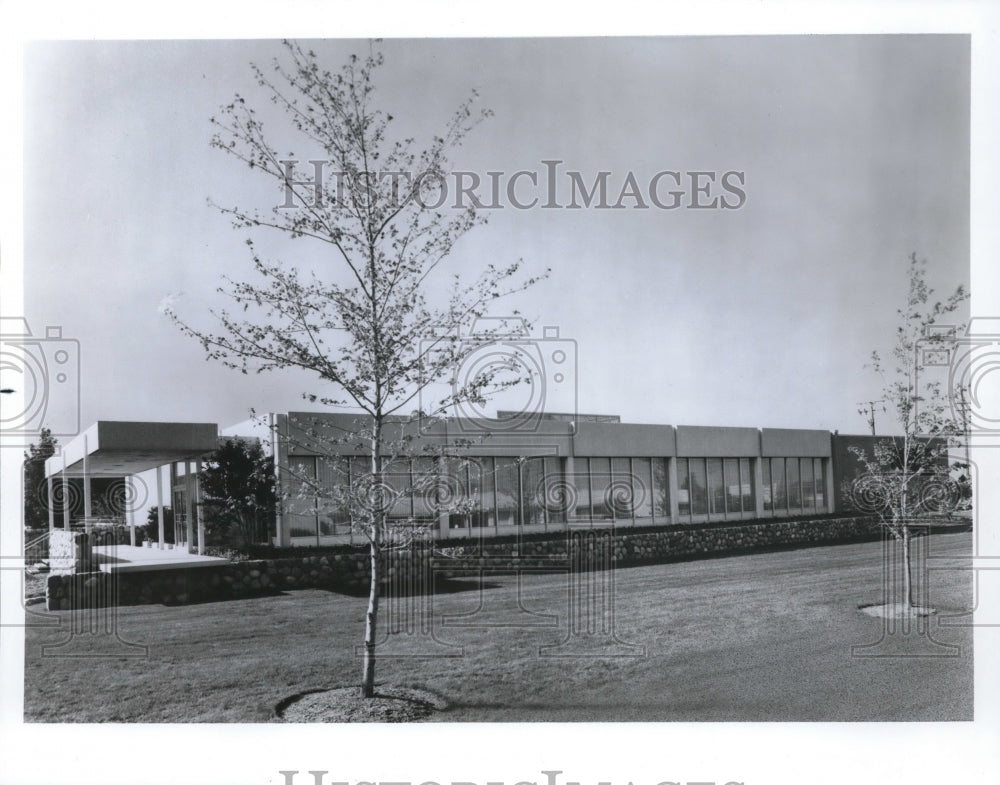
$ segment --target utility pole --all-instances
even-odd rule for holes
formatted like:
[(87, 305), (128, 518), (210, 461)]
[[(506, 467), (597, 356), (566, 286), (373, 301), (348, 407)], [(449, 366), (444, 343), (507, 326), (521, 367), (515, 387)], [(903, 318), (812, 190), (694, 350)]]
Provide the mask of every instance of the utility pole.
[(870, 427), (873, 437), (876, 433), (875, 420), (875, 414), (879, 404), (881, 404), (881, 410), (884, 414), (886, 411), (884, 399), (858, 402), (858, 414), (864, 416)]

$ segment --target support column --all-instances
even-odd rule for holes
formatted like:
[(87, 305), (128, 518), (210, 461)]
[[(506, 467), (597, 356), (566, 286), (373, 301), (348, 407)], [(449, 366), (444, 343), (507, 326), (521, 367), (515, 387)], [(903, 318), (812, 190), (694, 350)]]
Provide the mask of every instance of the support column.
[(204, 555), (205, 549), (205, 531), (204, 522), (202, 514), (202, 507), (200, 503), (200, 482), (201, 460), (197, 459), (194, 463), (195, 467), (194, 484), (195, 506), (197, 521), (197, 538), (198, 542), (197, 551), (199, 555)]
[[(272, 442), (271, 447), (275, 480), (275, 493), (276, 497), (275, 508), (275, 535), (274, 544), (280, 547), (287, 545), (284, 523), (284, 509), (282, 479), (282, 472), (288, 468), (287, 439), (282, 439), (281, 428), (287, 425), (287, 416), (269, 413), (269, 424)], [(351, 541), (353, 544), (353, 525), (349, 529)]]
[(89, 469), (89, 447), (86, 433), (83, 434), (83, 485), (84, 507), (84, 524), (85, 532), (89, 535), (91, 531), (92, 523), (91, 518), (92, 514), (91, 493), (91, 481)]
[(828, 459), (823, 459), (825, 481), (826, 485), (825, 490), (827, 512), (832, 513), (836, 511), (835, 499), (836, 497), (836, 489), (834, 488), (833, 465), (833, 461), (831, 457)]
[(185, 528), (187, 552), (192, 553), (195, 547), (194, 528), (194, 521), (197, 509), (196, 502), (194, 498), (194, 470), (195, 462), (186, 459), (184, 463), (185, 471), (184, 491), (185, 495)]
[(157, 514), (158, 524), (158, 543), (157, 547), (162, 550), (164, 546), (165, 525), (164, 521), (162, 477), (162, 467), (157, 466), (156, 471)]
[(671, 522), (676, 524), (679, 520), (679, 486), (677, 472), (677, 456), (672, 456), (667, 458), (668, 491), (669, 499), (669, 513)]
[(129, 475), (125, 478), (126, 482), (126, 516), (130, 534), (130, 546), (135, 547), (136, 543), (135, 520), (135, 505), (136, 495), (133, 476)]
[(47, 507), (49, 527), (51, 533), (54, 529), (54, 510), (53, 487), (53, 480), (51, 476), (46, 476), (47, 494)]
[(763, 461), (768, 459), (757, 457), (752, 460), (752, 464), (751, 471), (753, 475), (755, 502), (755, 516), (759, 519), (764, 518), (763, 469)]
[(171, 503), (171, 507), (173, 514), (173, 541), (175, 548), (180, 544), (179, 516), (182, 511), (178, 507), (175, 502), (175, 489), (178, 483), (177, 461), (170, 461), (168, 472), (168, 478), (169, 486), (167, 496)]
[(71, 527), (70, 514), (70, 488), (66, 472), (66, 457), (65, 450), (63, 450), (63, 463), (61, 476), (63, 495), (63, 529), (69, 531)]

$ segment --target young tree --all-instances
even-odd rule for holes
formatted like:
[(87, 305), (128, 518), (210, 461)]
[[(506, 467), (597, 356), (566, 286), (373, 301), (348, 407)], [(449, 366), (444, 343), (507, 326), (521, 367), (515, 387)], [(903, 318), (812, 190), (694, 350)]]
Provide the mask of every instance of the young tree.
[(48, 428), (43, 428), (40, 433), (38, 443), (29, 445), (28, 451), (24, 453), (23, 476), (24, 526), (30, 529), (47, 529), (49, 525), (49, 506), (45, 473), (45, 461), (55, 453), (57, 441)]
[(950, 478), (949, 450), (958, 445), (966, 430), (961, 416), (955, 416), (954, 408), (941, 381), (928, 372), (929, 365), (937, 363), (932, 353), (948, 353), (958, 325), (941, 325), (942, 318), (950, 322), (969, 295), (961, 284), (945, 300), (931, 300), (934, 292), (926, 283), (926, 264), (913, 253), (909, 260), (906, 306), (897, 310), (899, 320), (891, 352), (891, 362), (884, 361), (877, 351), (872, 353), (870, 366), (883, 377), (883, 398), (895, 418), (898, 435), (876, 440), (870, 452), (857, 447), (850, 448), (863, 468), (863, 474), (854, 481), (852, 493), (859, 507), (875, 512), (883, 525), (901, 543), (903, 559), (903, 613), (910, 613), (914, 606), (911, 555), (912, 527), (920, 518), (952, 509), (960, 496), (957, 484)]
[(260, 442), (231, 438), (226, 440), (207, 459), (207, 464), (200, 474), (202, 505), (207, 518), (219, 532), (234, 532), (243, 547), (263, 541), (274, 522), (276, 501), (273, 458), (265, 454)]
[[(520, 261), (504, 266), (486, 265), (470, 283), (453, 276), (442, 307), (431, 307), (432, 275), (464, 234), (484, 221), (473, 198), (460, 207), (440, 197), (449, 177), (449, 155), (489, 112), (473, 110), (474, 95), (460, 106), (443, 131), (422, 148), (411, 137), (394, 138), (393, 116), (375, 107), (374, 73), (384, 61), (373, 45), (366, 57), (351, 56), (339, 72), (324, 70), (316, 53), (285, 41), (288, 64), (275, 59), (271, 73), (252, 67), (259, 87), (282, 110), (310, 153), (299, 158), (325, 163), (306, 167), (315, 181), (299, 181), (290, 161), (266, 135), (258, 112), (240, 94), (214, 119), (214, 146), (275, 183), (278, 206), (266, 210), (220, 207), (238, 229), (269, 228), (295, 240), (306, 238), (327, 252), (320, 267), (309, 270), (263, 259), (247, 238), (257, 281), (228, 281), (219, 291), (233, 300), (239, 312), (218, 311), (222, 331), (210, 334), (182, 322), (169, 307), (167, 312), (184, 332), (201, 342), (209, 358), (244, 372), (298, 369), (312, 374), (319, 386), (303, 393), (311, 401), (364, 413), (358, 428), (342, 440), (366, 444), (369, 478), (352, 490), (369, 544), (371, 581), (364, 637), (362, 695), (373, 697), (382, 551), (386, 541), (390, 488), (388, 466), (410, 437), (393, 426), (396, 417), (413, 410), (421, 390), (442, 381), (454, 382), (426, 416), (434, 417), (461, 400), (481, 402), (488, 393), (518, 381), (504, 376), (503, 362), (458, 381), (451, 378), (463, 352), (462, 327), (489, 312), (499, 299), (529, 287), (536, 279), (519, 276)], [(485, 342), (504, 334), (501, 322), (477, 337)]]

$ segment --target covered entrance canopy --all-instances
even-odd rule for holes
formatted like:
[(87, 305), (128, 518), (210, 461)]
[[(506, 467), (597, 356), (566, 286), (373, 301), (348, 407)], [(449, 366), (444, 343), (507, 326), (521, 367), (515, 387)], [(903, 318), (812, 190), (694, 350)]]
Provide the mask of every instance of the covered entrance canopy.
[[(193, 423), (98, 421), (61, 448), (59, 453), (46, 460), (45, 469), (48, 492), (50, 529), (55, 528), (53, 496), (54, 477), (64, 484), (71, 478), (82, 478), (84, 521), (85, 527), (89, 529), (93, 512), (90, 486), (92, 478), (125, 478), (129, 486), (126, 496), (135, 499), (137, 495), (132, 484), (135, 475), (170, 464), (173, 478), (178, 462), (196, 461), (218, 447), (218, 426), (213, 423)], [(164, 544), (163, 495), (161, 472), (156, 471), (156, 505), (159, 511), (159, 548)], [(70, 528), (70, 508), (63, 504), (63, 528)], [(195, 483), (197, 471), (185, 470), (185, 476)], [(130, 506), (124, 511), (129, 512), (134, 539), (134, 510)], [(188, 495), (192, 504), (197, 495), (196, 491)], [(203, 539), (199, 534), (199, 550)], [(64, 499), (69, 495), (64, 487)]]

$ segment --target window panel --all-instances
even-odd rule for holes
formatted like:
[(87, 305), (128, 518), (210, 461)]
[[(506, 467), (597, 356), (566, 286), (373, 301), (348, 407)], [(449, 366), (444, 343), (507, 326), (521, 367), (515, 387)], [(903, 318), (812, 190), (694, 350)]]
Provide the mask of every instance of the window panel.
[(723, 462), (721, 458), (710, 458), (706, 460), (707, 467), (709, 508), (709, 512), (712, 516), (723, 518), (725, 514), (725, 490), (723, 480)]
[(476, 525), (486, 528), (494, 528), (497, 524), (496, 477), (495, 463), (492, 457), (479, 458), (481, 484), (480, 509)]
[(773, 511), (774, 507), (774, 502), (771, 465), (771, 459), (763, 458), (760, 462), (762, 474), (762, 506), (764, 511)]
[(751, 467), (751, 462), (749, 458), (741, 458), (739, 461), (739, 470), (741, 487), (742, 505), (742, 509), (744, 513), (753, 513), (756, 511), (755, 488)]
[(740, 513), (742, 510), (742, 488), (740, 482), (740, 468), (738, 459), (724, 458), (724, 476), (726, 509), (727, 513)]
[(521, 466), (522, 478), (522, 507), (525, 525), (533, 525), (545, 523), (544, 506), (544, 468), (543, 457), (528, 458)]
[(806, 510), (815, 511), (815, 495), (813, 477), (813, 464), (812, 459), (801, 459), (800, 464), (802, 495), (802, 505)]
[(692, 515), (706, 515), (708, 511), (708, 495), (706, 483), (706, 462), (704, 458), (688, 459)]
[(574, 475), (573, 480), (576, 492), (575, 518), (589, 521), (592, 517), (592, 503), (590, 489), (589, 458), (574, 458)]
[(317, 531), (316, 460), (315, 456), (288, 456), (289, 475), (285, 484), (289, 495), (285, 505), (285, 511), (289, 524), (290, 537), (316, 537)]
[(774, 510), (780, 512), (787, 511), (787, 491), (785, 473), (785, 460), (782, 458), (772, 458), (771, 463), (774, 503)]
[(799, 468), (799, 460), (794, 458), (786, 459), (786, 468), (788, 495), (788, 503), (789, 509), (800, 509), (802, 505)]
[(545, 457), (544, 462), (543, 503), (548, 521), (554, 523), (566, 523), (569, 516), (575, 514), (575, 509), (570, 508), (574, 495), (567, 485), (563, 470), (563, 459), (556, 457)]
[(689, 516), (691, 513), (691, 491), (689, 459), (677, 459), (678, 483), (678, 507), (679, 515)]
[(651, 458), (633, 458), (631, 462), (631, 472), (632, 478), (634, 516), (637, 522), (652, 523), (654, 490), (652, 485), (651, 472)]
[(350, 507), (347, 496), (350, 486), (349, 464), (345, 458), (329, 457), (322, 457), (317, 460), (318, 482), (324, 493), (319, 505), (319, 525), (321, 534), (345, 534), (350, 532), (351, 524)]
[(670, 517), (668, 459), (660, 458), (653, 458), (652, 463), (652, 495), (653, 513), (655, 521), (664, 521)]
[(611, 489), (611, 467), (609, 458), (590, 458), (592, 513), (593, 520), (612, 519), (613, 512), (610, 502), (609, 494)]
[(818, 512), (826, 512), (826, 505), (825, 474), (823, 464), (823, 459), (814, 459), (814, 476), (815, 490)]
[(502, 457), (496, 459), (496, 487), (497, 509), (497, 527), (505, 527), (520, 525), (520, 493), (519, 463), (517, 459)]

